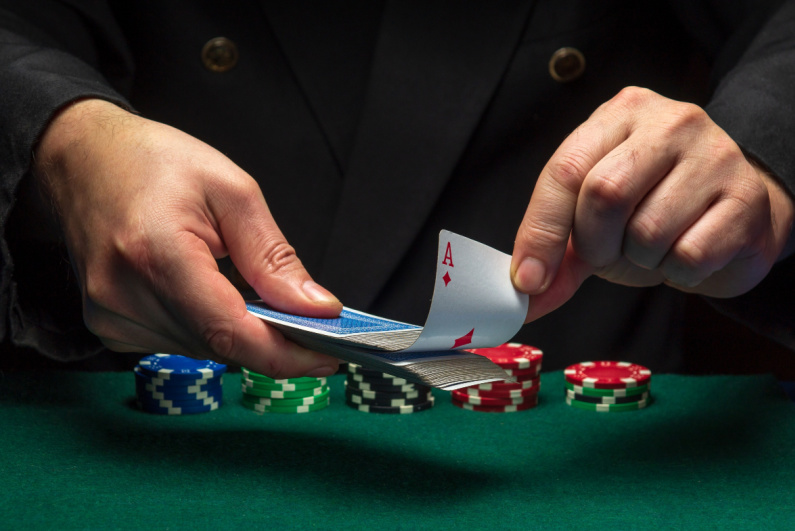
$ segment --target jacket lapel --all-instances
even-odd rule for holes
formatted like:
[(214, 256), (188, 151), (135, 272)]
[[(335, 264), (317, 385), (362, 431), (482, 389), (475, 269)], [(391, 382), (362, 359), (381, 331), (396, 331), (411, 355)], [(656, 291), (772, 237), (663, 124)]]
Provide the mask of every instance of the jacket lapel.
[(377, 36), (382, 10), (383, 0), (336, 0), (332, 2), (309, 2), (262, 0), (261, 6), (307, 104), (324, 135), (341, 175), (349, 156), (366, 89), (373, 47)]
[(457, 0), (413, 0), (387, 2), (376, 47), (367, 95), (345, 178), (340, 203), (326, 251), (320, 281), (352, 307), (364, 309), (371, 304), (394, 271), (428, 217), (499, 83), (518, 43), (530, 9), (531, 0), (506, 0), (483, 2), (461, 2)]

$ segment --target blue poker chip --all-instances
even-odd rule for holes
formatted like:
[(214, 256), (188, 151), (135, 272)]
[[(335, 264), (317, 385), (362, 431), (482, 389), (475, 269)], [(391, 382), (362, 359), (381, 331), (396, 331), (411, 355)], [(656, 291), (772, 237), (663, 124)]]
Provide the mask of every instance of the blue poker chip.
[(222, 400), (223, 390), (220, 386), (209, 388), (193, 393), (186, 393), (169, 389), (160, 390), (156, 389), (152, 389), (142, 384), (136, 384), (136, 395), (140, 398), (151, 400), (164, 400), (179, 401), (202, 400), (209, 398), (218, 401)]
[(201, 379), (199, 380), (165, 380), (149, 376), (136, 369), (133, 371), (135, 376), (136, 385), (144, 385), (148, 390), (161, 391), (171, 391), (176, 393), (189, 394), (221, 387), (223, 382), (223, 377), (221, 376), (208, 380)]
[(202, 399), (175, 400), (159, 399), (138, 395), (137, 398), (139, 402), (145, 405), (155, 407), (162, 408), (185, 407), (189, 408), (202, 407), (208, 407), (214, 404), (220, 405), (222, 400), (215, 397), (209, 397)]
[(218, 402), (214, 402), (209, 405), (188, 407), (182, 406), (175, 406), (169, 407), (165, 406), (161, 406), (144, 401), (139, 400), (138, 405), (141, 410), (150, 413), (164, 415), (182, 415), (204, 413), (213, 411), (219, 408), (221, 404)]
[(158, 379), (179, 381), (186, 380), (212, 379), (221, 375), (226, 371), (226, 366), (209, 360), (198, 360), (184, 356), (165, 354), (154, 354), (141, 359), (137, 368), (144, 374)]

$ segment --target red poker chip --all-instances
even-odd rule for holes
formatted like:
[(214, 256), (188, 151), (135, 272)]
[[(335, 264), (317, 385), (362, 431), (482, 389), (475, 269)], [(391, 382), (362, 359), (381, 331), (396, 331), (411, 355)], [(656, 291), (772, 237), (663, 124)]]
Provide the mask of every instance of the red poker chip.
[(542, 362), (543, 352), (539, 349), (532, 346), (515, 343), (506, 343), (497, 347), (490, 348), (470, 349), (469, 352), (484, 356), (504, 369), (528, 369), (539, 366)]
[(571, 365), (564, 370), (565, 380), (573, 384), (591, 388), (604, 389), (618, 389), (646, 385), (650, 381), (651, 371), (645, 367), (627, 362), (611, 361), (590, 361)]
[(536, 377), (540, 374), (541, 368), (540, 364), (536, 366), (528, 369), (503, 369), (506, 373), (516, 378), (516, 380), (526, 380), (531, 379)]
[(539, 386), (540, 384), (540, 377), (536, 376), (536, 377), (524, 379), (518, 379), (513, 382), (507, 382), (503, 381), (480, 384), (475, 386), (468, 387), (467, 389), (476, 389), (484, 391), (504, 391), (521, 390)]
[(499, 397), (479, 395), (474, 395), (460, 391), (452, 391), (452, 398), (457, 401), (476, 405), (493, 406), (501, 406), (522, 404), (537, 401), (537, 392), (532, 394), (515, 397)]
[(499, 389), (485, 390), (474, 388), (475, 387), (456, 390), (467, 395), (479, 397), (486, 397), (504, 399), (525, 397), (537, 394), (540, 389), (540, 384), (528, 388), (520, 389)]
[(507, 413), (528, 410), (537, 406), (538, 400), (536, 396), (535, 400), (521, 404), (498, 406), (491, 406), (477, 405), (469, 403), (452, 400), (452, 404), (460, 408), (472, 411), (495, 413)]

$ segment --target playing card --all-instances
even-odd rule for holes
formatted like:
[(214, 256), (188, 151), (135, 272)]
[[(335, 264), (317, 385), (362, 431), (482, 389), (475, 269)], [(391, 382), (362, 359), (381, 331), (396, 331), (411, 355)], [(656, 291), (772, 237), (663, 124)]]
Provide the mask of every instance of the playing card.
[(329, 342), (358, 346), (362, 346), (385, 351), (396, 351), (404, 349), (412, 345), (420, 334), (422, 327), (376, 316), (344, 307), (338, 318), (324, 319), (299, 316), (279, 312), (268, 307), (260, 301), (248, 301), (247, 306), (249, 311), (282, 331), (304, 336), (314, 336), (322, 338)]
[(392, 320), (345, 308), (337, 319), (320, 319), (285, 314), (271, 309), (261, 301), (248, 301), (247, 306), (249, 311), (280, 330), (289, 338), (309, 348), (409, 378), (447, 389), (505, 379), (506, 373), (485, 358), (458, 349), (496, 346), (510, 339), (523, 324), (528, 304), (528, 296), (515, 290), (510, 279), (510, 256), (462, 236), (442, 230), (438, 246), (436, 279), (431, 307), (424, 327)]
[(376, 316), (344, 307), (339, 317), (326, 319), (306, 317), (282, 313), (257, 302), (248, 303), (248, 309), (256, 315), (299, 329), (317, 333), (324, 336), (342, 338), (351, 335), (372, 332), (383, 332), (409, 330), (420, 330), (421, 327)]
[(515, 290), (510, 277), (510, 256), (471, 239), (443, 230), (440, 234), (437, 262), (436, 280), (431, 307), (424, 327), (418, 339), (408, 350), (413, 351), (425, 351), (496, 346), (510, 339), (523, 325), (528, 306), (528, 296)]
[(260, 301), (250, 301), (247, 306), (250, 312), (282, 329), (290, 329), (300, 333), (321, 336), (331, 341), (369, 347), (389, 351), (406, 350), (412, 352), (434, 351), (495, 346), (511, 338), (522, 325), (527, 311), (528, 297), (514, 289), (509, 274), (510, 256), (467, 238), (448, 231), (441, 231), (438, 249), (436, 279), (430, 312), (424, 327), (400, 322), (345, 308), (337, 319), (322, 319), (291, 315), (275, 311)]

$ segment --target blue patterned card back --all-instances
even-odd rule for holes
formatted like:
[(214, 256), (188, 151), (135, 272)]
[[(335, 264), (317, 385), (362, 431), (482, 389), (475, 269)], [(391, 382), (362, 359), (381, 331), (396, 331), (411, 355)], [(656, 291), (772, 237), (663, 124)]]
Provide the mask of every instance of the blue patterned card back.
[(391, 331), (421, 329), (419, 326), (386, 319), (347, 308), (343, 308), (339, 317), (330, 319), (313, 318), (283, 313), (272, 309), (260, 301), (247, 301), (247, 308), (250, 312), (262, 317), (299, 328), (322, 333), (337, 337), (343, 337), (347, 335), (374, 332), (387, 332)]

